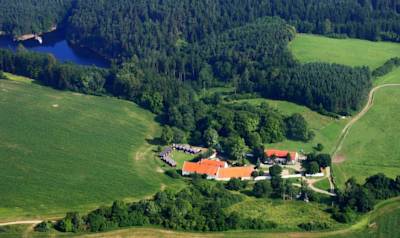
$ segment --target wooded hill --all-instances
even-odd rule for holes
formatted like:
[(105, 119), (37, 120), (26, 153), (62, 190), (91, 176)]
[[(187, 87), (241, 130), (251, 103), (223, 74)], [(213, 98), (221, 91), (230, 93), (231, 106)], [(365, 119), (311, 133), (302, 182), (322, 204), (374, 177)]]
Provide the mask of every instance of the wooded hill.
[(1, 11), (0, 12), (0, 31), (2, 31), (6, 34), (14, 36), (19, 36), (25, 34), (47, 32), (53, 27), (58, 25), (65, 19), (68, 14), (68, 10), (71, 8), (73, 0), (0, 0)]

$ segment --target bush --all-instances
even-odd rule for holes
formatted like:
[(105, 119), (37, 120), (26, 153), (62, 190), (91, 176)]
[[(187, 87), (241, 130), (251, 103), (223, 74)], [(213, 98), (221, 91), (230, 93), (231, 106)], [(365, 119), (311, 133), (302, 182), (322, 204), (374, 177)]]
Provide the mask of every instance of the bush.
[(302, 223), (298, 225), (298, 227), (306, 231), (321, 230), (328, 229), (330, 228), (329, 224), (328, 224), (324, 222), (309, 222), (307, 223)]
[(176, 170), (172, 169), (173, 170), (167, 170), (165, 173), (166, 175), (172, 178), (176, 179), (180, 178), (180, 176)]
[(240, 179), (235, 178), (233, 179), (232, 179), (228, 182), (227, 183), (225, 186), (226, 189), (231, 190), (238, 191), (245, 188), (247, 186), (247, 182), (245, 181), (240, 180)]
[(53, 227), (53, 226), (52, 222), (48, 221), (44, 221), (38, 224), (34, 227), (34, 230), (38, 232), (49, 232)]
[(0, 80), (3, 79), (7, 79), (7, 77), (4, 73), (4, 72), (0, 70)]

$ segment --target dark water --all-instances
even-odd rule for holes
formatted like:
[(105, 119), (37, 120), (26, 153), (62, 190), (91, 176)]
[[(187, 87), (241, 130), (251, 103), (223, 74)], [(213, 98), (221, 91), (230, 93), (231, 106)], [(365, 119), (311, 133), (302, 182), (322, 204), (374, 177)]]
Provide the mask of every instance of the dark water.
[(89, 51), (84, 49), (71, 46), (65, 39), (65, 36), (63, 32), (52, 32), (54, 33), (49, 33), (42, 36), (43, 40), (43, 44), (41, 44), (35, 40), (29, 40), (22, 43), (13, 41), (11, 37), (4, 36), (0, 37), (0, 48), (5, 48), (7, 49), (16, 50), (19, 44), (22, 44), (26, 48), (33, 51), (38, 52), (45, 53), (49, 53), (55, 56), (55, 58), (62, 62), (71, 62), (82, 65), (91, 66), (96, 66), (104, 68), (111, 66), (108, 61)]

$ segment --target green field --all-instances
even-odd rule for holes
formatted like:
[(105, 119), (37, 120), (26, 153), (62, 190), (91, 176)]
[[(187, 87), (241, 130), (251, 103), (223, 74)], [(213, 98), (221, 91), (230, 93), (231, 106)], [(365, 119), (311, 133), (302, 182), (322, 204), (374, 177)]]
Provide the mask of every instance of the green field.
[(316, 112), (311, 110), (307, 107), (284, 101), (272, 100), (259, 98), (257, 99), (252, 99), (242, 100), (236, 101), (236, 103), (240, 102), (241, 103), (245, 102), (256, 105), (266, 102), (272, 107), (277, 109), (285, 115), (290, 115), (294, 113), (299, 113), (304, 116), (304, 117), (309, 124), (310, 129), (314, 131), (316, 135), (314, 139), (310, 142), (306, 142), (286, 140), (280, 143), (270, 144), (266, 145), (267, 148), (274, 148), (279, 149), (300, 151), (309, 152), (313, 151), (313, 147), (317, 145), (315, 144), (322, 143), (324, 146), (324, 152), (330, 153), (335, 145), (337, 140), (338, 136), (348, 120), (346, 119), (335, 119), (330, 117), (324, 116)]
[(373, 42), (364, 40), (352, 39), (334, 39), (321, 36), (302, 34), (298, 34), (295, 39), (295, 40), (290, 43), (290, 47), (296, 59), (303, 63), (314, 62), (325, 62), (343, 64), (353, 66), (368, 66), (373, 69), (378, 67), (385, 63), (389, 59), (400, 55), (400, 44), (387, 42)]
[[(398, 139), (400, 132), (400, 126), (398, 122), (400, 116), (400, 112), (399, 108), (400, 104), (400, 87), (394, 88), (382, 88), (376, 93), (374, 105), (367, 114), (354, 125), (345, 139), (342, 149), (338, 154), (345, 157), (344, 162), (334, 166), (334, 174), (338, 185), (340, 186), (351, 176), (355, 176), (361, 183), (366, 177), (375, 173), (382, 172), (392, 177), (400, 174), (400, 150)], [(295, 56), (302, 63), (319, 61), (320, 62), (332, 62), (354, 66), (368, 65), (372, 68), (376, 68), (392, 57), (400, 56), (400, 44), (384, 42), (371, 42), (362, 40), (350, 39), (334, 39), (312, 35), (299, 34), (290, 46)], [(375, 86), (391, 83), (400, 83), (400, 67), (390, 73), (374, 81)]]
[(326, 178), (323, 179), (319, 181), (314, 184), (314, 187), (327, 191), (330, 191), (330, 184), (328, 179)]
[(328, 207), (324, 205), (316, 203), (306, 203), (302, 201), (288, 201), (265, 199), (258, 199), (251, 197), (245, 197), (245, 200), (239, 203), (234, 205), (227, 210), (230, 212), (235, 211), (244, 217), (259, 218), (268, 221), (275, 221), (278, 225), (278, 229), (283, 231), (292, 230), (299, 230), (298, 225), (303, 222), (316, 221), (325, 222), (331, 225), (332, 228), (336, 228), (341, 227), (339, 223), (332, 219), (330, 214), (324, 211)]
[(183, 152), (179, 151), (175, 151), (172, 153), (172, 157), (177, 163), (177, 169), (182, 169), (184, 161), (191, 161), (195, 159), (196, 157), (196, 155), (187, 154)]
[(341, 151), (338, 154), (344, 156), (345, 161), (334, 166), (335, 179), (342, 185), (349, 177), (354, 176), (362, 183), (366, 177), (379, 172), (382, 172), (389, 176), (393, 177), (400, 174), (400, 148), (399, 144), (400, 126), (399, 122), (400, 116), (400, 87), (394, 88), (383, 88), (376, 92), (374, 105), (367, 114), (356, 123), (351, 129), (345, 140)]
[(0, 89), (0, 221), (15, 220), (19, 218), (60, 216), (67, 211), (73, 210), (84, 211), (95, 208), (102, 204), (108, 204), (117, 199), (136, 200), (153, 194), (166, 186), (174, 188), (182, 186), (182, 182), (171, 179), (158, 171), (162, 164), (153, 154), (154, 147), (146, 142), (159, 133), (159, 126), (154, 122), (152, 114), (129, 102), (106, 97), (87, 96), (76, 93), (57, 91), (37, 84), (21, 77), (11, 77), (15, 80), (0, 80)]

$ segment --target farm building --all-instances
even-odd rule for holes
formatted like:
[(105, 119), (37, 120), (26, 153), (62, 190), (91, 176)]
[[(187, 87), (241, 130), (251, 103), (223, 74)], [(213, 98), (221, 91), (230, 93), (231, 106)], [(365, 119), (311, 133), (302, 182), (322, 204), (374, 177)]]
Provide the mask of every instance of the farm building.
[(289, 163), (287, 164), (292, 164), (296, 163), (299, 159), (299, 155), (297, 152), (293, 152), (285, 150), (283, 150), (269, 149), (265, 151), (265, 155), (270, 159), (273, 159), (275, 163), (284, 164)]
[(176, 167), (177, 163), (171, 158), (171, 154), (173, 150), (171, 147), (168, 147), (162, 151), (159, 155), (159, 156), (161, 159), (162, 160), (169, 165), (173, 167)]
[(227, 181), (233, 178), (251, 179), (251, 174), (255, 169), (252, 167), (228, 167), (227, 163), (223, 161), (215, 160), (204, 159), (198, 162), (184, 162), (182, 170), (182, 175), (199, 174), (203, 175), (207, 175), (207, 179), (214, 179), (223, 181)]
[(245, 167), (236, 167), (224, 168), (220, 168), (217, 173), (216, 180), (223, 181), (228, 181), (233, 178), (240, 178), (243, 180), (249, 180), (253, 177), (251, 175), (254, 170), (254, 168), (249, 166)]
[(178, 144), (174, 144), (173, 143), (172, 148), (178, 150), (178, 151), (182, 151), (189, 154), (197, 154), (201, 152), (201, 150), (197, 148), (194, 148), (189, 145), (182, 145)]

